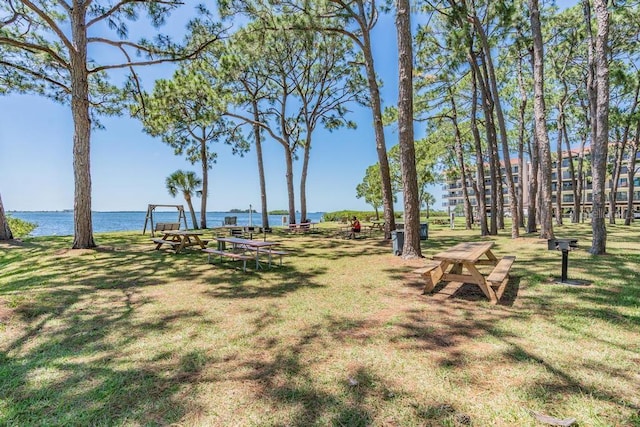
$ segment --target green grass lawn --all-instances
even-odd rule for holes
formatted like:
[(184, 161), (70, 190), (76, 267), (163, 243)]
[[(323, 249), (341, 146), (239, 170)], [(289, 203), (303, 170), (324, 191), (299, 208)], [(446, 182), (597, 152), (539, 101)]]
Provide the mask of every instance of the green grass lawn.
[[(560, 418), (575, 418), (581, 426), (640, 426), (640, 226), (608, 226), (608, 255), (596, 257), (589, 255), (590, 225), (556, 226), (556, 237), (578, 237), (580, 248), (569, 255), (569, 278), (594, 281), (588, 288), (554, 285), (552, 278), (560, 276), (561, 252), (547, 250), (547, 242), (530, 236), (511, 241), (508, 230), (493, 238), (495, 255), (517, 255), (510, 283), (499, 305), (491, 305), (476, 286), (466, 285), (454, 297), (441, 302), (421, 293), (422, 282), (411, 272), (426, 261), (406, 261), (392, 255), (390, 244), (378, 236), (355, 240), (340, 240), (327, 228), (317, 235), (272, 235), (289, 254), (278, 268), (243, 273), (235, 264), (208, 265), (204, 254), (192, 249), (180, 254), (154, 250), (149, 238), (138, 233), (97, 234), (98, 250), (70, 251), (71, 237), (29, 238), (18, 244), (0, 243), (0, 425), (34, 425), (329, 426), (456, 426), (540, 426), (529, 410)], [(477, 232), (435, 225), (422, 245), (426, 257), (462, 241), (481, 240)]]

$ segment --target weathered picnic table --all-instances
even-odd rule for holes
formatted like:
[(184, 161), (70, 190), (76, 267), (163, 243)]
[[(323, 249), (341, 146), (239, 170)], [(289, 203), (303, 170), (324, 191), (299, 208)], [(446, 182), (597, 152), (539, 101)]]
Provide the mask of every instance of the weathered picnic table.
[[(508, 274), (516, 256), (505, 256), (499, 261), (491, 250), (495, 242), (489, 241), (487, 242), (463, 242), (433, 256), (433, 262), (421, 269), (414, 271), (423, 276), (426, 282), (424, 293), (430, 293), (441, 280), (449, 282), (444, 293), (451, 294), (465, 283), (476, 284), (493, 304), (497, 303), (504, 291), (508, 282)], [(493, 269), (486, 277), (477, 269), (478, 265), (494, 265)], [(492, 287), (497, 287), (496, 291)]]
[(207, 242), (202, 240), (198, 237), (204, 233), (195, 231), (183, 230), (165, 230), (163, 238), (153, 238), (152, 240), (156, 245), (155, 249), (158, 250), (164, 244), (171, 246), (175, 250), (176, 254), (186, 247), (198, 245), (203, 249), (206, 247)]
[[(280, 257), (280, 264), (282, 264), (282, 257), (288, 254), (288, 252), (274, 250), (273, 247), (280, 244), (277, 242), (265, 241), (237, 238), (233, 237), (227, 238), (217, 237), (218, 249), (208, 248), (202, 250), (208, 254), (209, 263), (211, 263), (211, 256), (216, 255), (220, 257), (221, 263), (224, 257), (234, 260), (239, 260), (243, 262), (243, 271), (246, 271), (246, 261), (255, 259), (255, 266), (256, 270), (261, 269), (260, 259), (260, 255), (266, 255), (268, 259), (268, 264), (270, 268), (272, 264), (272, 259), (275, 255)], [(227, 243), (232, 247), (227, 249)]]

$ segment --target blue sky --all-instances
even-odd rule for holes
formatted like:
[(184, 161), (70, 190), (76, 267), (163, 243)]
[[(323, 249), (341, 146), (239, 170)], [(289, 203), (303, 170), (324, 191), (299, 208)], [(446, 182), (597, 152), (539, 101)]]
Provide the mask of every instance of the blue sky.
[[(74, 189), (72, 159), (73, 124), (70, 109), (37, 95), (12, 95), (0, 97), (0, 178), (0, 193), (6, 210), (60, 210), (73, 208), (73, 193)], [(192, 165), (174, 154), (168, 146), (144, 133), (139, 122), (126, 116), (102, 118), (105, 130), (93, 130), (91, 154), (92, 188), (92, 209), (98, 211), (145, 210), (148, 203), (161, 204), (184, 203), (180, 196), (174, 200), (165, 189), (165, 178), (177, 169), (192, 170), (200, 175), (199, 165)], [(363, 200), (355, 198), (355, 187), (361, 181), (367, 167), (377, 162), (371, 112), (354, 104), (350, 118), (358, 124), (358, 130), (317, 131), (311, 157), (307, 187), (308, 211), (329, 211), (343, 209), (371, 209)], [(217, 211), (261, 205), (255, 152), (251, 151), (243, 157), (232, 155), (229, 146), (220, 145), (214, 149), (218, 152), (218, 161), (210, 172), (210, 191), (207, 210)], [(395, 30), (392, 15), (382, 15), (374, 34), (375, 58), (380, 76), (384, 83), (382, 90), (384, 106), (393, 105), (397, 100), (397, 58)], [(287, 208), (287, 200), (283, 149), (277, 142), (268, 139), (264, 148), (269, 210)], [(150, 90), (154, 78), (170, 78), (173, 67), (163, 66), (143, 71), (146, 86)], [(171, 19), (162, 31), (178, 35), (182, 30), (181, 19)], [(393, 129), (387, 129), (387, 147), (397, 144), (397, 135)], [(296, 162), (294, 181), (299, 182), (301, 162)], [(296, 184), (296, 208), (299, 209), (299, 196)]]
[[(73, 208), (74, 189), (72, 159), (73, 124), (69, 108), (42, 97), (16, 94), (0, 97), (0, 192), (6, 210), (60, 210)], [(92, 188), (92, 208), (97, 211), (146, 210), (147, 203), (164, 204), (184, 203), (181, 198), (173, 199), (165, 189), (165, 178), (177, 169), (192, 170), (200, 175), (199, 168), (174, 155), (168, 146), (144, 133), (139, 122), (126, 116), (101, 119), (106, 129), (93, 131), (91, 152)], [(311, 157), (307, 187), (308, 211), (330, 211), (342, 209), (371, 209), (364, 201), (355, 197), (355, 187), (361, 181), (367, 167), (377, 162), (371, 111), (353, 104), (350, 118), (358, 124), (358, 130), (316, 131)], [(229, 147), (222, 145), (214, 149), (218, 152), (218, 161), (210, 172), (210, 188), (208, 211), (220, 211), (261, 205), (255, 152), (251, 151), (242, 157), (232, 155)], [(382, 94), (384, 106), (394, 105), (397, 100), (397, 59), (396, 34), (392, 15), (382, 15), (373, 35), (374, 55), (379, 76), (383, 81)], [(287, 209), (287, 199), (283, 148), (278, 143), (268, 139), (264, 148), (269, 210)], [(191, 13), (195, 2), (187, 1), (182, 11), (171, 19), (161, 32), (182, 35), (184, 17)], [(171, 78), (172, 67), (160, 66), (143, 70), (145, 85), (151, 90), (153, 78)], [(397, 132), (389, 127), (386, 131), (388, 149), (397, 143)], [(442, 207), (440, 185), (430, 189), (437, 200), (436, 208)], [(299, 182), (301, 161), (295, 164), (295, 182)], [(421, 135), (421, 123), (416, 123), (416, 137)], [(299, 209), (299, 195), (296, 184), (296, 208)], [(403, 207), (400, 194), (397, 208)]]

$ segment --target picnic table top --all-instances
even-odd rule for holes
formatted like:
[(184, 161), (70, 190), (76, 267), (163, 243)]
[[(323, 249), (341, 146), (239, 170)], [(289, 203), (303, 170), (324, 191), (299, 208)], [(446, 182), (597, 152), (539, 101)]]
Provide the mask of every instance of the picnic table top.
[(191, 236), (197, 236), (202, 235), (205, 233), (199, 231), (185, 230), (166, 230), (162, 232), (166, 234), (167, 235), (172, 235)]
[(256, 247), (264, 247), (278, 245), (280, 244), (277, 242), (265, 241), (246, 239), (239, 238), (233, 237), (225, 238), (227, 237), (217, 237), (216, 240), (219, 241), (224, 242), (241, 245)]
[(486, 242), (462, 242), (442, 252), (438, 253), (433, 256), (434, 260), (446, 261), (458, 263), (462, 263), (465, 262), (474, 263), (491, 249), (494, 244), (493, 240)]

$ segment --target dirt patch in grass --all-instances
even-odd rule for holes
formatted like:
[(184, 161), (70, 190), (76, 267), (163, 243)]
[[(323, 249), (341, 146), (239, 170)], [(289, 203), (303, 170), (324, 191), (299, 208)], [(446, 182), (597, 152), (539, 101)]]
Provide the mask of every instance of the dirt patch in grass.
[(9, 240), (0, 240), (0, 248), (7, 248), (9, 249), (13, 247), (20, 247), (24, 245), (24, 242), (20, 239), (13, 239)]
[(13, 309), (11, 309), (6, 306), (6, 302), (0, 300), (0, 324), (7, 324), (15, 314)]

